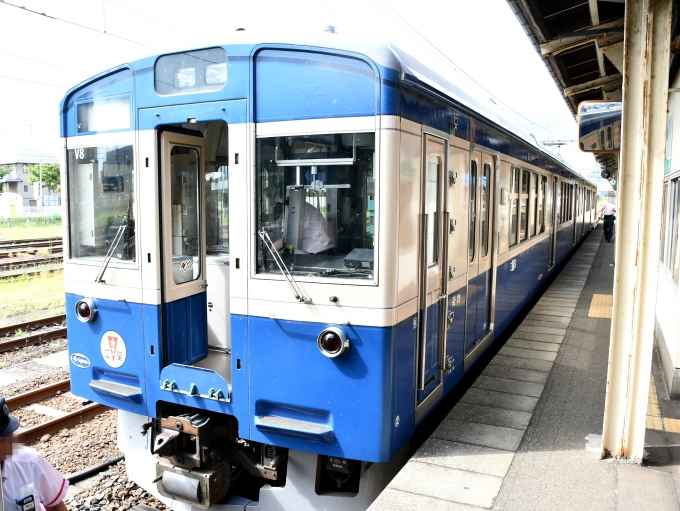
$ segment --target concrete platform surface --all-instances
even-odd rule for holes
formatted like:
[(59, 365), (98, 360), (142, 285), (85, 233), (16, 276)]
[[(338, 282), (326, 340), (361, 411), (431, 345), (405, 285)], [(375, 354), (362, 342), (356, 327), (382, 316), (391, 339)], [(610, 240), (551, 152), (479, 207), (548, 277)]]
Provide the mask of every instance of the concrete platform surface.
[[(614, 273), (614, 243), (604, 243), (600, 225), (587, 239), (523, 321), (437, 428), (369, 509), (373, 511), (430, 510), (476, 510), (487, 509), (516, 511), (547, 510), (680, 510), (676, 485), (680, 487), (680, 433), (665, 431), (663, 418), (654, 422), (660, 431), (647, 429), (647, 441), (654, 464), (642, 467), (615, 460), (600, 460), (600, 454), (611, 319), (602, 313), (589, 315), (594, 295), (612, 295)], [(674, 406), (660, 396), (658, 408), (677, 418), (680, 426), (680, 405)], [(657, 367), (656, 379), (663, 377)]]

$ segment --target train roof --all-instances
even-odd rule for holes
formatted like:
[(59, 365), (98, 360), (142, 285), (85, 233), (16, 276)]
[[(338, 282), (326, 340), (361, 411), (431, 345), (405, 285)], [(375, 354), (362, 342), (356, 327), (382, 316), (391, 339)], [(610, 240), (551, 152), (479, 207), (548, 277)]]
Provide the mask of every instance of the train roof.
[[(247, 30), (234, 32), (225, 41), (225, 37), (199, 40), (190, 45), (157, 47), (153, 51), (147, 50), (143, 56), (130, 62), (133, 68), (148, 67), (148, 59), (166, 54), (196, 50), (209, 47), (243, 46), (244, 54), (251, 54), (255, 48), (268, 45), (287, 46), (297, 49), (325, 49), (329, 51), (341, 51), (365, 56), (378, 65), (397, 71), (403, 81), (412, 81), (435, 95), (439, 95), (486, 119), (503, 130), (521, 139), (526, 143), (593, 186), (595, 185), (575, 171), (567, 162), (538, 142), (535, 136), (497, 104), (484, 89), (465, 74), (431, 52), (415, 48), (407, 51), (392, 43), (338, 34), (325, 33), (317, 36), (302, 35), (298, 36), (287, 34), (282, 35), (262, 34)], [(80, 86), (70, 89), (70, 93)]]

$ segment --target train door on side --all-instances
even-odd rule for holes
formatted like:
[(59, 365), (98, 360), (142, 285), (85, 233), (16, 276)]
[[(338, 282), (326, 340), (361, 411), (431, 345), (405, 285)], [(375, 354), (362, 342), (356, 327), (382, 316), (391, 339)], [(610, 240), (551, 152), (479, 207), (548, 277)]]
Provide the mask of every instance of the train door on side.
[(448, 183), (446, 176), (446, 140), (425, 133), (424, 138), (423, 167), (421, 189), (420, 269), (419, 311), (418, 326), (416, 420), (424, 414), (442, 394), (440, 360), (445, 332), (442, 328), (442, 316), (445, 312), (447, 304), (446, 288), (447, 282), (446, 237), (444, 226), (449, 223), (446, 202)]
[(558, 192), (559, 187), (558, 185), (558, 177), (553, 177), (551, 196), (550, 227), (549, 236), (550, 234), (550, 245), (549, 268), (550, 270), (555, 266), (556, 260), (556, 247), (557, 225), (557, 220), (558, 218), (557, 213), (559, 201)]
[(486, 338), (492, 327), (493, 320), (491, 306), (493, 283), (492, 261), (493, 257), (492, 200), (494, 185), (494, 157), (481, 151), (473, 151), (470, 159), (468, 235), (468, 283), (465, 346), (466, 359)]

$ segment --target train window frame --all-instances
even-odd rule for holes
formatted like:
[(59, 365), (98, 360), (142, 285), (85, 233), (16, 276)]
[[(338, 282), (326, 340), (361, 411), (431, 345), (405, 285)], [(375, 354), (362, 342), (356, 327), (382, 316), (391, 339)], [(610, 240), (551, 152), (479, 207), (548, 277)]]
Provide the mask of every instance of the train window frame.
[(528, 239), (528, 226), (529, 204), (529, 181), (531, 172), (526, 169), (521, 169), (521, 182), (519, 199), (518, 222), (518, 242), (521, 243)]
[(468, 263), (474, 262), (476, 254), (476, 226), (477, 188), (477, 183), (478, 169), (477, 160), (471, 159), (470, 163), (469, 184), (469, 206), (468, 217), (469, 221), (468, 230)]
[(482, 172), (483, 176), (482, 187), (482, 196), (481, 205), (482, 209), (481, 216), (481, 256), (484, 260), (489, 254), (490, 209), (490, 201), (491, 191), (489, 185), (491, 181), (491, 165), (488, 163), (484, 163)]
[[(286, 195), (292, 187), (301, 189), (298, 185), (288, 186), (285, 182), (285, 168), (295, 171), (297, 167), (301, 167), (300, 178), (308, 179), (313, 166), (320, 175), (335, 167), (350, 166), (343, 156), (343, 161), (332, 161), (322, 166), (319, 158), (307, 159), (303, 165), (284, 155), (280, 160), (278, 145), (282, 139), (291, 139), (292, 144), (296, 138), (335, 136), (354, 136), (354, 154), (349, 158), (355, 161), (354, 166), (364, 164), (363, 171), (367, 180), (364, 184), (367, 215), (362, 221), (361, 227), (367, 244), (369, 236), (373, 259), (370, 263), (370, 267), (357, 259), (353, 259), (355, 266), (347, 265), (347, 272), (300, 271), (296, 268), (293, 272), (295, 280), (302, 282), (321, 283), (326, 284), (332, 282), (363, 286), (379, 286), (380, 186), (380, 165), (379, 132), (362, 126), (352, 130), (327, 130), (298, 133), (294, 135), (278, 134), (274, 135), (266, 134), (258, 135), (255, 140), (255, 199), (256, 216), (255, 220), (256, 236), (253, 261), (254, 269), (251, 278), (262, 280), (287, 280), (279, 268), (273, 269), (274, 257), (270, 249), (275, 249), (280, 252), (272, 226), (263, 225), (263, 219), (273, 212), (276, 199), (267, 201), (263, 194), (269, 193), (266, 187), (283, 185)], [(373, 149), (371, 153), (371, 164), (367, 165), (366, 153), (368, 145), (359, 139), (363, 135), (369, 135)], [(263, 158), (261, 151), (269, 138), (273, 141), (274, 146), (265, 148), (272, 154)], [(305, 203), (309, 191), (320, 190), (304, 184)], [(351, 187), (340, 184), (323, 187), (342, 189)], [(304, 251), (294, 248), (288, 253), (303, 255)], [(270, 240), (263, 239), (260, 233), (266, 231), (270, 236)], [(288, 210), (290, 202), (287, 195), (283, 207)], [(264, 268), (261, 262), (271, 262), (270, 268)], [(286, 237), (290, 232), (281, 230), (281, 236)], [(292, 269), (284, 262), (289, 273)], [(286, 245), (284, 253), (291, 248)], [(320, 255), (324, 255), (328, 251), (321, 251)], [(355, 220), (356, 226), (361, 222)], [(339, 252), (334, 249), (336, 257)], [(356, 257), (364, 257), (360, 253)], [(267, 255), (263, 258), (264, 250)]]
[[(539, 175), (539, 186), (538, 190), (539, 200), (537, 207), (537, 214), (536, 221), (539, 225), (539, 217), (540, 219), (540, 227), (537, 227), (537, 234), (541, 234), (545, 232), (546, 228), (546, 224), (547, 186), (547, 176), (543, 175)], [(538, 211), (540, 211), (540, 217), (539, 215)]]
[(509, 248), (518, 244), (518, 224), (519, 214), (518, 214), (520, 183), (519, 184), (520, 174), (520, 167), (511, 166), (510, 183), (510, 191), (508, 203), (509, 207), (509, 217), (508, 240)]
[[(65, 172), (67, 192), (65, 205), (66, 209), (65, 214), (69, 227), (67, 231), (68, 238), (65, 242), (65, 250), (69, 250), (66, 257), (68, 264), (74, 264), (100, 267), (104, 258), (103, 256), (75, 256), (72, 248), (74, 238), (71, 226), (76, 222), (73, 209), (71, 190), (77, 185), (70, 169), (71, 165), (69, 154), (72, 150), (76, 151), (85, 150), (89, 148), (117, 146), (132, 146), (132, 174), (133, 180), (131, 190), (134, 195), (130, 209), (133, 219), (140, 219), (140, 183), (137, 156), (137, 149), (133, 132), (126, 132), (101, 133), (86, 135), (80, 135), (76, 137), (69, 137), (66, 141), (64, 156), (66, 164), (66, 172)], [(140, 253), (136, 253), (134, 259), (120, 259), (116, 257), (112, 257), (107, 267), (114, 268), (120, 271), (136, 271), (140, 269), (141, 259)], [(135, 252), (139, 252), (139, 246), (135, 246)]]
[(529, 195), (529, 204), (530, 206), (528, 214), (529, 219), (528, 224), (528, 238), (532, 238), (537, 234), (536, 215), (538, 195), (538, 174), (535, 172), (531, 172), (530, 176)]

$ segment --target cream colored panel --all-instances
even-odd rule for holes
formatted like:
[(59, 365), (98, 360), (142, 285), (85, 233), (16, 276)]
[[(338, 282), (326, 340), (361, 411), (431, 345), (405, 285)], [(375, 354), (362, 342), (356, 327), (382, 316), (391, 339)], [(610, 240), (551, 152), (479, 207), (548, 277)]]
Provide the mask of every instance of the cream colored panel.
[(464, 149), (450, 145), (449, 150), (449, 170), (454, 172), (456, 181), (454, 186), (448, 188), (449, 196), (449, 207), (450, 217), (455, 223), (455, 231), (449, 235), (449, 264), (454, 269), (453, 273), (454, 279), (466, 274), (468, 253), (467, 251), (468, 209), (469, 187), (468, 181), (469, 169), (469, 148)]
[[(400, 150), (399, 175), (400, 190), (399, 197), (399, 212), (398, 217), (399, 229), (398, 242), (396, 254), (399, 260), (397, 303), (402, 304), (418, 296), (418, 248), (420, 189), (421, 149), (422, 141), (419, 127), (416, 135), (406, 131), (401, 131)], [(402, 128), (407, 128), (414, 123), (403, 121)]]

